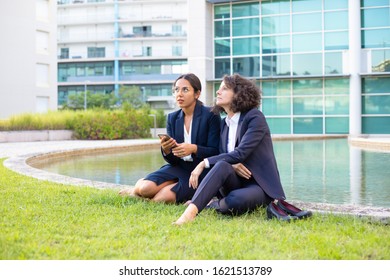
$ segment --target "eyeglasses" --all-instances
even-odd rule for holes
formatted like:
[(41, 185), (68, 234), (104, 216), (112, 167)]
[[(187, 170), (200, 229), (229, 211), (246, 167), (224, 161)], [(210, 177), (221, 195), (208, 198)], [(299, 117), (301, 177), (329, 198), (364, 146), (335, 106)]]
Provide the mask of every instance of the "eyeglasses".
[(172, 94), (175, 95), (179, 94), (181, 91), (184, 95), (190, 92), (191, 90), (190, 88), (186, 87), (181, 87), (183, 88), (177, 87), (176, 87), (172, 89)]

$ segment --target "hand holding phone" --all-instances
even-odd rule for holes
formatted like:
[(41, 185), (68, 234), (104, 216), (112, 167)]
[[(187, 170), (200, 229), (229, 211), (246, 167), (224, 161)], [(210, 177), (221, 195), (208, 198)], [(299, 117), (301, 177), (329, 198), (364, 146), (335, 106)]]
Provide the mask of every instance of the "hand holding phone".
[(160, 134), (162, 133), (158, 134), (158, 137), (161, 139), (165, 137), (166, 139), (166, 141), (170, 139), (171, 137), (167, 134)]

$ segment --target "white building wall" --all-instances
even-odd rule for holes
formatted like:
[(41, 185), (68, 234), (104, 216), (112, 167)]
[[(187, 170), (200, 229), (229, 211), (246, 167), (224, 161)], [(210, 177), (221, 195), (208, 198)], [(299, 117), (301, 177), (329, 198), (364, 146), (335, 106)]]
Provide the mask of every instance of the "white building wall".
[(2, 64), (0, 68), (0, 78), (1, 82), (0, 91), (0, 118), (5, 119), (13, 115), (30, 112), (43, 112), (57, 109), (57, 81), (56, 46), (56, 1), (38, 0), (31, 1), (16, 0), (12, 1), (0, 1), (0, 36), (1, 40), (0, 49), (0, 60)]

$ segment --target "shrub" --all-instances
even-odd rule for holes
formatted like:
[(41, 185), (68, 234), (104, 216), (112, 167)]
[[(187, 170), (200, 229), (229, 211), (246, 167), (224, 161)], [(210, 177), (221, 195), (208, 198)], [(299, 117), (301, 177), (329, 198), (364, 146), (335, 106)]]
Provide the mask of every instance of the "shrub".
[(76, 138), (80, 139), (101, 140), (128, 139), (146, 138), (151, 137), (150, 133), (151, 119), (149, 118), (146, 110), (141, 110), (129, 109), (127, 110), (101, 111), (97, 114), (96, 111), (87, 111), (78, 113), (78, 117), (74, 120), (71, 128), (75, 133)]

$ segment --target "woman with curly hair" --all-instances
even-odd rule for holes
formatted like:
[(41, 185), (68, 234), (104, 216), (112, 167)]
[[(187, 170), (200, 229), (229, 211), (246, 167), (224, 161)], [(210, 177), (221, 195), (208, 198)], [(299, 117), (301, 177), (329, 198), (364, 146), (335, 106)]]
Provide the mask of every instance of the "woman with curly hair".
[[(214, 111), (226, 112), (227, 116), (221, 122), (220, 154), (206, 158), (198, 164), (192, 172), (189, 180), (190, 186), (196, 190), (195, 194), (182, 215), (174, 224), (179, 225), (193, 221), (198, 213), (207, 207), (215, 209), (220, 213), (239, 215), (255, 209), (260, 206), (266, 206), (276, 199), (285, 199), (285, 195), (281, 184), (269, 128), (263, 113), (259, 109), (261, 94), (260, 89), (251, 81), (237, 74), (229, 76), (224, 76), (216, 97), (216, 104)], [(198, 186), (199, 178), (203, 171), (211, 167), (211, 169)], [(219, 199), (209, 203), (215, 196)]]

